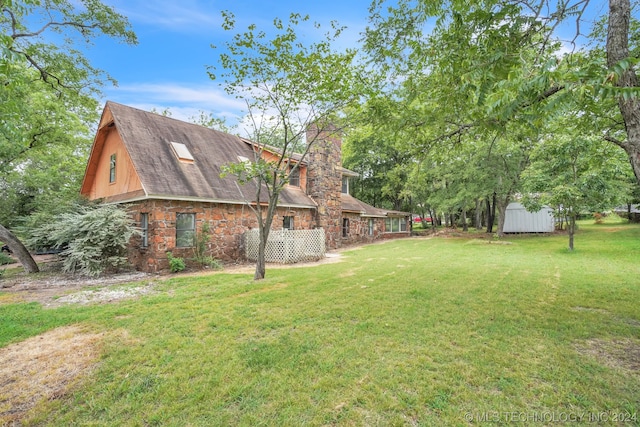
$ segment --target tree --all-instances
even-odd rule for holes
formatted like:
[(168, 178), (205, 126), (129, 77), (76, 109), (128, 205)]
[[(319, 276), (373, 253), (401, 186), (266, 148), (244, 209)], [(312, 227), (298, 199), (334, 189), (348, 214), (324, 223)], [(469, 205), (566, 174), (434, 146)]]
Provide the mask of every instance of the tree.
[[(366, 35), (366, 49), (381, 69), (391, 75), (390, 81), (415, 86), (416, 97), (422, 94), (433, 97), (443, 119), (434, 124), (438, 138), (464, 135), (470, 128), (504, 126), (505, 121), (520, 121), (534, 126), (556, 108), (588, 93), (597, 96), (602, 101), (616, 99), (624, 127), (618, 134), (608, 133), (605, 138), (625, 150), (640, 183), (640, 91), (635, 69), (638, 59), (637, 21), (632, 20), (631, 0), (610, 0), (606, 42), (606, 57), (585, 54), (587, 50), (576, 49), (575, 41), (584, 35), (581, 24), (588, 8), (596, 3), (588, 0), (567, 0), (553, 4), (547, 0), (502, 1), (496, 0), (454, 1), (399, 0), (397, 6), (381, 11), (383, 1), (377, 1), (372, 9), (371, 26)], [(562, 55), (557, 29), (575, 21), (574, 37), (565, 44), (574, 50)], [(469, 106), (467, 114), (446, 114), (461, 101)], [(428, 109), (425, 114), (415, 116), (414, 123), (426, 123), (425, 118), (434, 117), (433, 110)], [(439, 91), (435, 85), (424, 86), (435, 77), (444, 84)], [(597, 39), (592, 37), (590, 48), (596, 53), (601, 51)], [(429, 34), (424, 31), (430, 24), (434, 29)]]
[(543, 205), (548, 205), (554, 208), (558, 216), (563, 214), (568, 220), (569, 250), (573, 250), (577, 219), (581, 212), (599, 212), (624, 202), (632, 191), (628, 183), (628, 179), (632, 172), (621, 151), (597, 136), (586, 134), (582, 129), (571, 126), (572, 117), (566, 117), (553, 124), (552, 129), (532, 151), (532, 163), (523, 175), (524, 187), (524, 205), (530, 210), (538, 210)]
[(406, 210), (409, 206), (409, 198), (406, 190), (409, 179), (409, 174), (412, 169), (413, 156), (406, 141), (401, 132), (389, 132), (388, 128), (381, 126), (374, 127), (369, 124), (364, 124), (356, 126), (343, 143), (343, 165), (348, 169), (358, 172), (359, 177), (354, 180), (353, 191), (354, 196), (376, 207), (400, 210)]
[[(0, 173), (4, 176), (18, 173), (30, 164), (38, 155), (51, 147), (70, 146), (76, 138), (89, 131), (80, 129), (77, 124), (93, 122), (97, 109), (97, 102), (94, 97), (105, 79), (110, 80), (109, 76), (91, 66), (85, 56), (74, 47), (80, 42), (90, 43), (92, 39), (100, 35), (107, 35), (131, 44), (136, 43), (135, 35), (129, 28), (128, 20), (97, 0), (70, 1), (66, 0), (0, 0)], [(0, 240), (7, 242), (28, 272), (37, 272), (37, 266), (24, 246), (16, 236), (3, 226), (0, 230)], [(46, 42), (44, 37), (48, 34), (62, 35), (59, 43)], [(2, 185), (12, 187), (5, 180)]]
[[(349, 50), (343, 53), (334, 52), (331, 45), (344, 29), (335, 23), (331, 23), (331, 30), (320, 41), (304, 44), (296, 32), (310, 17), (292, 13), (286, 23), (279, 19), (273, 21), (273, 36), (251, 24), (246, 31), (237, 33), (225, 45), (227, 50), (220, 55), (220, 67), (210, 66), (209, 73), (211, 78), (216, 79), (219, 72), (226, 92), (245, 100), (253, 137), (255, 155), (253, 161), (230, 164), (225, 171), (236, 176), (241, 184), (251, 181), (256, 184), (256, 194), (244, 197), (256, 217), (259, 230), (259, 250), (254, 278), (258, 280), (265, 277), (265, 248), (280, 194), (292, 173), (296, 173), (301, 162), (320, 135), (338, 131), (332, 125), (337, 119), (336, 114), (352, 101), (358, 92), (353, 75), (352, 61), (356, 52)], [(225, 10), (223, 28), (228, 31), (235, 31), (234, 14)], [(306, 145), (299, 157), (293, 155), (303, 140)], [(272, 134), (281, 139), (277, 148), (268, 146), (273, 142)], [(268, 151), (274, 155), (267, 161), (263, 154)]]
[[(609, 16), (606, 49), (608, 66), (614, 71), (609, 76), (611, 81), (621, 90), (616, 92), (618, 106), (625, 125), (626, 140), (621, 140), (608, 135), (607, 139), (622, 148), (627, 154), (638, 183), (640, 184), (640, 97), (639, 93), (640, 84), (634, 66), (640, 58), (640, 46), (635, 46), (634, 56), (630, 55), (630, 48), (629, 44), (631, 24), (631, 0), (609, 0)], [(637, 31), (634, 36), (637, 40)]]

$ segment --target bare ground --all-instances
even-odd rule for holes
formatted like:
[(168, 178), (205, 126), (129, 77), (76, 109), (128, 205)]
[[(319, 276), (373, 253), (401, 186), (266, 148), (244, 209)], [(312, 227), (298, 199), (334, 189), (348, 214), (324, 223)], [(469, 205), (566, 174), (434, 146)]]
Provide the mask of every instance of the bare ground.
[(76, 326), (68, 326), (59, 328), (0, 349), (0, 425), (21, 425), (21, 419), (40, 402), (64, 397), (82, 377), (87, 375), (98, 360), (104, 334), (91, 333)]

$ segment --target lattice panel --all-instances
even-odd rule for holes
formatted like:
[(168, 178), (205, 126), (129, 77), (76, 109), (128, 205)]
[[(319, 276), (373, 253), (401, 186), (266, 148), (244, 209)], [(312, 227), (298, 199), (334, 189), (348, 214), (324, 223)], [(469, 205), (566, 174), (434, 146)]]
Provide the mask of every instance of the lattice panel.
[[(322, 228), (310, 230), (279, 230), (270, 232), (265, 250), (265, 261), (277, 263), (294, 263), (304, 261), (311, 261), (320, 259), (325, 256), (325, 234)], [(256, 229), (245, 232), (245, 246), (246, 258), (253, 261), (257, 260), (258, 255), (259, 237), (259, 231)]]

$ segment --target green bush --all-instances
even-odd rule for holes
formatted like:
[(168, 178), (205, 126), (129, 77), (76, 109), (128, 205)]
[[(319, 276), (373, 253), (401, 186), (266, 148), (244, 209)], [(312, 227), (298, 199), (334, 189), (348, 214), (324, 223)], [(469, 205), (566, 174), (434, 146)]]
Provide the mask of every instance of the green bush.
[(12, 258), (3, 252), (0, 252), (0, 265), (3, 265), (10, 264), (15, 262)]
[(44, 224), (30, 231), (30, 236), (27, 240), (27, 244), (32, 248), (52, 248), (63, 249), (59, 255), (63, 261), (63, 271), (82, 274), (95, 277), (109, 270), (115, 271), (127, 265), (127, 246), (130, 239), (139, 232), (125, 210), (115, 205), (78, 206), (75, 212), (66, 213), (56, 216), (52, 222)]
[(206, 254), (208, 249), (208, 245), (211, 237), (209, 222), (204, 222), (196, 235), (194, 252), (194, 256), (193, 260), (202, 267), (217, 269), (223, 268), (221, 262), (213, 257)]
[(186, 266), (184, 259), (180, 257), (173, 257), (172, 253), (171, 252), (167, 252), (167, 256), (169, 261), (170, 271), (174, 273), (179, 272), (185, 270)]

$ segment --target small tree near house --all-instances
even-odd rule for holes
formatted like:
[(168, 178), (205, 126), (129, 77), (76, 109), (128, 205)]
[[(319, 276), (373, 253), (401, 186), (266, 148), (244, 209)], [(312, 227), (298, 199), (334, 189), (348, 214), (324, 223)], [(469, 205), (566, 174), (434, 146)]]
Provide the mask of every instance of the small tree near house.
[[(319, 42), (304, 44), (295, 32), (296, 27), (309, 21), (309, 17), (291, 13), (288, 24), (276, 18), (273, 23), (275, 34), (270, 39), (264, 31), (258, 31), (255, 25), (249, 26), (247, 30), (236, 34), (226, 44), (227, 52), (220, 55), (221, 74), (226, 92), (246, 100), (249, 124), (254, 142), (254, 158), (229, 164), (222, 173), (235, 175), (241, 185), (250, 181), (256, 184), (256, 194), (245, 196), (245, 200), (257, 219), (259, 234), (258, 256), (254, 279), (259, 280), (265, 278), (265, 248), (281, 191), (289, 181), (292, 174), (297, 174), (299, 166), (317, 139), (338, 130), (328, 124), (336, 119), (336, 113), (344, 108), (357, 94), (352, 63), (355, 52), (336, 53), (332, 51), (331, 44), (339, 36), (343, 29), (332, 22), (332, 32)], [(235, 27), (235, 18), (231, 12), (223, 12), (223, 28), (231, 32)], [(210, 78), (216, 79), (217, 67), (209, 67)], [(305, 147), (302, 153), (294, 153), (301, 147)], [(268, 160), (264, 157), (265, 151), (269, 152)]]

